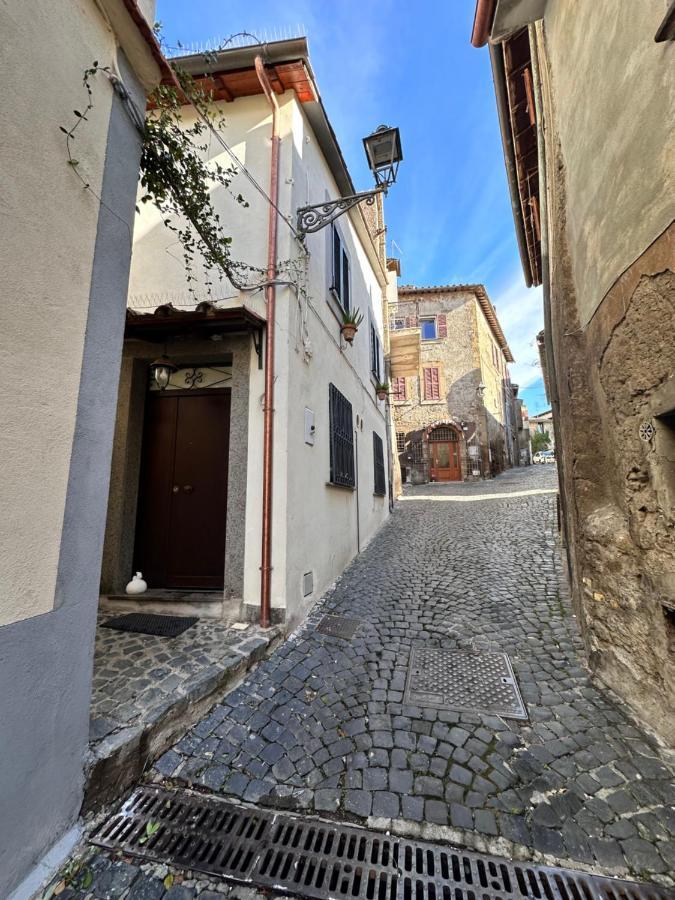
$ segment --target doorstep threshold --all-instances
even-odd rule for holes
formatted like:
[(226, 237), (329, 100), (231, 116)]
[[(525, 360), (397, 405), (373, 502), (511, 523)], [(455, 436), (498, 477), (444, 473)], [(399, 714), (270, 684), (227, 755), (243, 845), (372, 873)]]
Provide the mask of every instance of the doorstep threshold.
[(544, 900), (665, 900), (673, 895), (659, 886), (620, 880), (567, 869), (517, 862), (494, 856), (372, 831), (364, 828), (247, 806), (189, 790), (172, 790), (145, 785), (137, 789), (118, 811), (105, 821), (90, 841), (100, 847), (168, 865), (259, 887), (325, 900), (493, 900), (511, 898), (540, 898)]

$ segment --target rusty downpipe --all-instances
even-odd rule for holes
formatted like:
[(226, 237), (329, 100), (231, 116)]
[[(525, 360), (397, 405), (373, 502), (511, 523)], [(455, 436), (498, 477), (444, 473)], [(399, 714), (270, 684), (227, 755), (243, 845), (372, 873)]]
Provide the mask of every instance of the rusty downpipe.
[(496, 0), (477, 0), (476, 8), (471, 37), (471, 44), (477, 48), (483, 47), (488, 41), (494, 15)]
[(255, 56), (255, 70), (263, 91), (272, 110), (271, 162), (270, 169), (270, 197), (273, 203), (269, 206), (267, 276), (268, 283), (265, 289), (265, 296), (267, 320), (266, 330), (263, 453), (261, 579), (260, 608), (260, 626), (267, 629), (271, 623), (272, 524), (273, 451), (275, 357), (275, 316), (276, 286), (277, 230), (278, 218), (277, 214), (280, 140), (278, 133), (278, 105), (272, 89), (261, 56)]

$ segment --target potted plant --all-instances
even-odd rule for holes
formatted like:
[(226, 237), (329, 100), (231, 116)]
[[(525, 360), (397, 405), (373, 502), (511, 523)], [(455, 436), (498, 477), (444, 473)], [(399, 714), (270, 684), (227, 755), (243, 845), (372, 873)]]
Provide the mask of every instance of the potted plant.
[(377, 382), (375, 386), (375, 390), (376, 394), (378, 400), (383, 401), (387, 398), (389, 391), (389, 386), (388, 382)]
[(345, 340), (350, 344), (353, 342), (356, 333), (363, 320), (363, 315), (358, 308), (352, 311), (342, 311), (342, 321), (341, 332)]

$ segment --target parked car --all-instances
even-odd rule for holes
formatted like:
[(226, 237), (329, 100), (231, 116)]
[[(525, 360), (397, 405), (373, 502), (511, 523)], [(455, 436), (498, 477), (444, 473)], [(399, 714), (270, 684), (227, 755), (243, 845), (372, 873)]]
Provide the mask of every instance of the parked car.
[(555, 455), (553, 450), (545, 450), (536, 452), (533, 456), (533, 462), (537, 464), (554, 463), (555, 461)]

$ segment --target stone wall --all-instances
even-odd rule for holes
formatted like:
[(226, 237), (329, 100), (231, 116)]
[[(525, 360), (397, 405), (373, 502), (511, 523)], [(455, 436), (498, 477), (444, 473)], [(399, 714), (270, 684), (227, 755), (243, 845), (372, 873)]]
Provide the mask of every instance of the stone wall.
[[(570, 240), (570, 199), (566, 149), (557, 127), (556, 71), (543, 51), (543, 34), (538, 34), (547, 127), (546, 168), (549, 233), (551, 329), (559, 397), (559, 444), (563, 481), (567, 488), (565, 526), (575, 607), (582, 626), (589, 662), (596, 675), (632, 706), (636, 714), (670, 743), (675, 742), (675, 654), (675, 516), (674, 512), (675, 406), (675, 278), (673, 268), (675, 233), (672, 225), (655, 236), (627, 268), (613, 271), (613, 286), (599, 298), (586, 295), (581, 305), (576, 288), (576, 244)], [(603, 223), (613, 221), (614, 198), (605, 199)], [(587, 323), (583, 322), (589, 308), (596, 311)], [(597, 143), (587, 134), (589, 148)]]
[[(420, 317), (446, 315), (447, 337), (421, 341), (420, 360), (420, 375), (406, 378), (406, 402), (392, 402), (395, 431), (406, 435), (407, 445), (421, 440), (420, 431), (435, 422), (454, 422), (464, 433), (460, 451), (463, 478), (469, 477), (474, 469), (468, 458), (467, 444), (475, 434), (481, 449), (481, 470), (487, 474), (491, 469), (491, 456), (495, 462), (503, 457), (503, 408), (500, 401), (502, 388), (502, 372), (484, 358), (489, 353), (483, 332), (489, 329), (473, 292), (469, 289), (418, 295), (405, 293), (405, 289), (400, 289), (396, 317), (417, 321)], [(406, 445), (406, 450), (400, 457), (401, 466), (412, 470), (414, 482), (428, 481), (428, 448), (423, 448), (421, 459), (411, 459), (411, 447)], [(435, 365), (439, 366), (441, 399), (436, 402), (423, 400), (422, 368)], [(478, 389), (482, 381), (486, 386), (485, 396), (490, 400), (490, 407), (481, 400)]]

